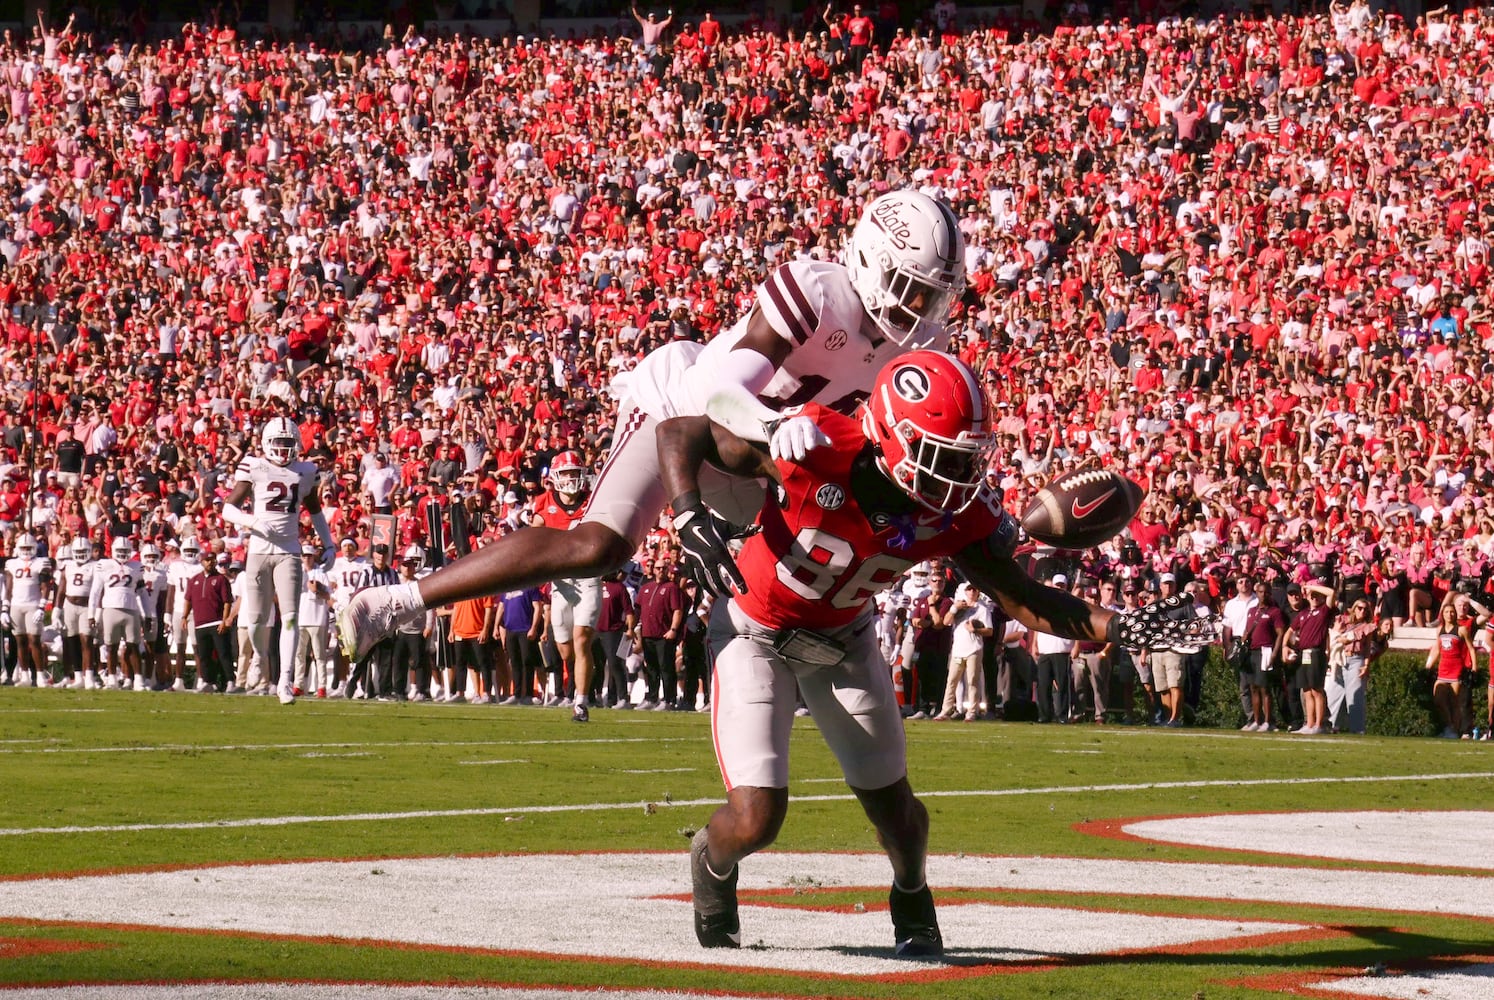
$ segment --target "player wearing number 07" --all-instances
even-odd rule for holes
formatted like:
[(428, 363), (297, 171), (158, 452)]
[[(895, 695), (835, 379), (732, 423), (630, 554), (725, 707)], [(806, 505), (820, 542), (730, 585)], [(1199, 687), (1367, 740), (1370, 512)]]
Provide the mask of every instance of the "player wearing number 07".
[[(903, 723), (873, 624), (875, 596), (913, 563), (948, 556), (970, 581), (1028, 627), (1075, 638), (1138, 646), (1214, 629), (1180, 606), (1119, 615), (1033, 581), (1012, 557), (1020, 530), (984, 483), (993, 430), (980, 386), (968, 367), (947, 354), (918, 350), (884, 366), (856, 420), (811, 403), (802, 410), (828, 440), (798, 461), (773, 456), (707, 417), (682, 417), (663, 422), (658, 433), (661, 469), (690, 573), (713, 593), (737, 592), (715, 606), (708, 634), (714, 669), (711, 726), (728, 798), (691, 845), (697, 937), (705, 947), (736, 947), (740, 937), (734, 888), (737, 862), (773, 842), (787, 811), (788, 751), (797, 687), (889, 855), (893, 877), (890, 905), (897, 951), (905, 955), (938, 955), (943, 945), (924, 870), (929, 816), (907, 783)], [(732, 562), (721, 521), (700, 500), (700, 470), (708, 464), (739, 475), (769, 477), (778, 484), (758, 515), (759, 528)]]
[(248, 627), (254, 657), (267, 671), (272, 607), (278, 607), (280, 615), (280, 660), (282, 671), (278, 694), (282, 704), (294, 703), (292, 678), (299, 638), (297, 616), (303, 583), (299, 515), (303, 507), (308, 513), (328, 564), (335, 553), (329, 525), (320, 507), (316, 489), (318, 470), (314, 463), (297, 460), (301, 436), (295, 423), (284, 417), (274, 417), (262, 431), (262, 456), (247, 455), (237, 466), (233, 489), (224, 501), (223, 519), (247, 532), (250, 537), (244, 575), (244, 594), (240, 612), (240, 627)]
[[(614, 443), (598, 477), (584, 517), (570, 530), (531, 527), (509, 535), (415, 582), (360, 593), (338, 618), (347, 655), (360, 656), (400, 621), (433, 607), (566, 578), (597, 578), (622, 567), (657, 521), (669, 498), (659, 480), (655, 431), (661, 420), (704, 411), (709, 396), (725, 387), (737, 386), (773, 428), (773, 453), (799, 455), (816, 443), (816, 429), (808, 420), (777, 420), (782, 408), (814, 401), (848, 415), (864, 399), (880, 366), (909, 349), (947, 345), (946, 314), (964, 286), (964, 249), (956, 218), (948, 205), (915, 191), (892, 191), (873, 200), (866, 207), (847, 244), (844, 263), (797, 258), (775, 268), (757, 289), (755, 303), (745, 316), (706, 345), (677, 341), (653, 351), (612, 392), (621, 396)], [(761, 485), (707, 472), (701, 485), (717, 511), (749, 521), (762, 501)]]

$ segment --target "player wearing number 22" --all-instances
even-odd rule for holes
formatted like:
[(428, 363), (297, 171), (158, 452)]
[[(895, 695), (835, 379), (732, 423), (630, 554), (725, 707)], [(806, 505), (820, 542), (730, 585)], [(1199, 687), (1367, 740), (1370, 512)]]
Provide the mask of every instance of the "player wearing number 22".
[[(223, 520), (241, 527), (250, 537), (245, 567), (244, 594), (240, 610), (240, 626), (249, 628), (253, 654), (267, 673), (272, 608), (278, 607), (280, 616), (280, 662), (283, 667), (279, 695), (283, 705), (295, 701), (291, 680), (299, 638), (297, 618), (303, 582), (299, 516), (302, 508), (306, 509), (322, 546), (324, 570), (336, 555), (328, 523), (317, 499), (318, 470), (314, 463), (296, 460), (301, 441), (298, 426), (286, 417), (274, 417), (266, 425), (262, 434), (262, 456), (248, 455), (237, 466), (233, 488), (224, 504)], [(249, 510), (241, 506), (251, 500)]]
[[(773, 842), (787, 812), (788, 751), (797, 687), (889, 855), (893, 877), (890, 905), (896, 948), (901, 955), (938, 955), (943, 944), (924, 871), (929, 816), (907, 781), (903, 724), (873, 626), (873, 595), (918, 561), (950, 555), (964, 575), (1030, 628), (1087, 640), (1138, 646), (1157, 636), (1211, 629), (1209, 622), (1185, 621), (1181, 602), (1122, 616), (1031, 580), (1012, 557), (1020, 529), (983, 482), (993, 434), (982, 391), (970, 368), (947, 354), (918, 350), (884, 365), (856, 420), (812, 403), (801, 410), (829, 439), (797, 461), (773, 457), (705, 417), (679, 417), (660, 425), (660, 463), (690, 572), (709, 590), (737, 592), (713, 611), (708, 640), (714, 667), (712, 714), (714, 743), (728, 798), (691, 847), (697, 936), (704, 947), (734, 947), (740, 939), (735, 894), (736, 862)], [(736, 474), (768, 477), (777, 481), (734, 565), (725, 545), (726, 524), (700, 501), (698, 472), (707, 463)]]

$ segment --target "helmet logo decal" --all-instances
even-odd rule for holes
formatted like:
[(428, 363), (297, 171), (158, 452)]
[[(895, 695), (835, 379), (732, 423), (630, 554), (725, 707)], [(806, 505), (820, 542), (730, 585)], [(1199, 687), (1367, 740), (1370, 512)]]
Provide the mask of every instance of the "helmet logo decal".
[(911, 365), (904, 365), (894, 372), (891, 381), (892, 386), (901, 398), (910, 402), (920, 402), (929, 396), (931, 389), (930, 377), (922, 368)]
[(886, 233), (889, 241), (895, 249), (904, 250), (912, 248), (912, 227), (900, 216), (898, 203), (891, 199), (884, 199), (875, 204), (870, 214), (870, 220)]
[(831, 351), (837, 351), (843, 348), (846, 344), (848, 340), (848, 335), (846, 331), (842, 329), (837, 329), (828, 337), (825, 343), (826, 350)]

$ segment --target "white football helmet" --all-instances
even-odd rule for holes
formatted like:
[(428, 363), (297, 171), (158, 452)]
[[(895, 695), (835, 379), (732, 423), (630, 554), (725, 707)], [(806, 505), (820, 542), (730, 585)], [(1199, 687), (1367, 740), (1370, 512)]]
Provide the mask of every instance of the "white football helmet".
[(152, 543), (148, 542), (141, 546), (140, 551), (140, 558), (143, 564), (148, 567), (154, 567), (158, 565), (162, 555), (160, 549)]
[(37, 552), (37, 543), (34, 537), (29, 534), (23, 533), (18, 538), (14, 546), (14, 550), (17, 557), (25, 559), (30, 559), (35, 557)]
[(73, 561), (79, 563), (87, 563), (93, 558), (92, 546), (88, 539), (80, 536), (72, 541), (70, 547), (70, 555)]
[(424, 566), (425, 558), (425, 550), (419, 545), (411, 544), (404, 552), (402, 556), (402, 564), (411, 567), (415, 572), (419, 572)]
[(885, 193), (867, 205), (852, 234), (845, 254), (850, 280), (870, 317), (884, 336), (909, 350), (931, 347), (945, 327), (949, 308), (963, 292), (965, 272), (964, 241), (954, 213), (945, 203), (916, 191), (902, 190)]
[(295, 459), (299, 452), (300, 444), (299, 429), (295, 423), (286, 417), (274, 417), (266, 424), (262, 432), (261, 446), (265, 457), (271, 462), (278, 465), (287, 465)]
[(181, 542), (181, 554), (183, 559), (194, 563), (200, 558), (201, 552), (200, 544), (195, 536), (190, 536)]
[(121, 536), (115, 538), (111, 544), (110, 554), (113, 559), (119, 562), (128, 562), (134, 554), (134, 547), (129, 538)]

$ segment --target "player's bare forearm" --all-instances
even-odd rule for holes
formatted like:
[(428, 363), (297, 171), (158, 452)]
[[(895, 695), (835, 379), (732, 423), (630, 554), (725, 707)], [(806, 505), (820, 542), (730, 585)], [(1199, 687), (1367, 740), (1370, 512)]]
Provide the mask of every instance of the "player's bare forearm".
[(665, 420), (657, 427), (656, 436), (663, 485), (667, 496), (672, 498), (699, 491), (699, 470), (705, 461), (730, 474), (752, 477), (776, 477), (776, 472), (766, 452), (704, 416), (682, 416)]
[(1104, 642), (1112, 612), (1089, 603), (1063, 590), (1041, 584), (1024, 571), (1014, 559), (995, 558), (971, 549), (961, 553), (955, 559), (956, 565), (972, 584), (997, 601), (1008, 615), (1031, 630), (1044, 632), (1065, 638)]

